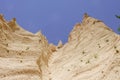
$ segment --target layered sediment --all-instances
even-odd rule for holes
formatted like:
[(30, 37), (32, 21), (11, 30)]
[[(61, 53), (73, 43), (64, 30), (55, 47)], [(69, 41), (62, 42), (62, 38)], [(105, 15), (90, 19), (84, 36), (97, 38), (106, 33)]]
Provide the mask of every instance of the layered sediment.
[(70, 32), (67, 43), (63, 45), (61, 41), (59, 42), (58, 46), (52, 45), (54, 44), (49, 44), (45, 36), (40, 32), (34, 34), (25, 30), (17, 24), (16, 19), (14, 18), (10, 21), (6, 21), (3, 17), (3, 15), (0, 15), (0, 80), (119, 80), (120, 78), (120, 37), (119, 35), (115, 33), (101, 21), (91, 17), (86, 14), (85, 14), (81, 23), (76, 24), (71, 32)]

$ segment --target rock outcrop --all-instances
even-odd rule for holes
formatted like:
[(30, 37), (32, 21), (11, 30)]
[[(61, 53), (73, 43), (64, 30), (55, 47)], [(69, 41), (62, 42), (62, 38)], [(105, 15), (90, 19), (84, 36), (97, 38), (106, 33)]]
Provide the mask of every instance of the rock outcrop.
[(29, 32), (23, 29), (16, 23), (16, 19), (15, 18), (9, 22), (6, 21), (3, 17), (3, 15), (0, 15), (0, 80), (120, 80), (120, 36), (115, 33), (109, 28), (101, 21), (91, 17), (86, 14), (85, 13), (82, 23), (79, 23), (75, 25), (68, 38), (68, 42), (65, 44), (63, 46), (61, 41), (58, 46), (52, 45), (54, 44), (49, 44), (45, 36), (40, 32), (39, 32), (35, 34)]
[[(43, 34), (39, 32), (36, 34), (31, 33), (27, 31), (26, 31), (19, 26), (16, 22), (15, 18), (9, 22), (5, 21), (2, 15), (0, 15), (0, 49), (0, 80), (40, 80), (41, 78), (41, 73), (42, 73), (41, 69), (42, 67), (40, 65), (44, 66), (48, 64), (48, 62), (47, 64), (50, 54), (52, 53), (50, 49), (49, 50), (49, 45), (44, 35), (41, 35)], [(39, 59), (40, 57), (40, 61)]]

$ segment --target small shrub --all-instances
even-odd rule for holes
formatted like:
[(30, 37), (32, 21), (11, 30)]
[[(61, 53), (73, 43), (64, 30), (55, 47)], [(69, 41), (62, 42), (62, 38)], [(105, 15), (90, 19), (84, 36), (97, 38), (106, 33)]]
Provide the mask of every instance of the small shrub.
[(96, 53), (94, 56), (94, 58), (97, 58), (98, 57)]
[(5, 50), (7, 51), (8, 54), (9, 52), (9, 50)]
[(85, 54), (84, 50), (82, 53), (83, 54)]
[(89, 59), (86, 63), (86, 64), (90, 63)]
[(116, 53), (119, 53), (118, 49), (117, 51), (116, 49)]
[(106, 41), (107, 42), (109, 42), (108, 38)]
[(26, 50), (29, 50), (29, 47), (27, 47)]
[(82, 62), (83, 62), (83, 60), (79, 60)]
[(115, 49), (118, 47), (114, 46), (114, 50)]

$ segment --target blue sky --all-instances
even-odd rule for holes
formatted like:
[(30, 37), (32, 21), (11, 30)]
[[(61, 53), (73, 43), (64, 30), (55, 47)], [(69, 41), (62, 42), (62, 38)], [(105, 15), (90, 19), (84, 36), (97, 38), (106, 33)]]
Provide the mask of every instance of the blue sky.
[(35, 33), (40, 30), (41, 30), (44, 35), (46, 36), (50, 43), (52, 43), (57, 44), (59, 40), (61, 40), (65, 43), (67, 40), (69, 34), (73, 27), (76, 23), (81, 22), (83, 14), (86, 13), (93, 17), (103, 21), (103, 22), (111, 28), (113, 29), (113, 31), (117, 32), (117, 29), (120, 24), (120, 20), (115, 17), (115, 14), (120, 14), (120, 0), (114, 0), (116, 1), (110, 0), (0, 0), (0, 13), (4, 15), (7, 20), (9, 20), (15, 17), (16, 19), (17, 17), (17, 21), (20, 26), (29, 31)]

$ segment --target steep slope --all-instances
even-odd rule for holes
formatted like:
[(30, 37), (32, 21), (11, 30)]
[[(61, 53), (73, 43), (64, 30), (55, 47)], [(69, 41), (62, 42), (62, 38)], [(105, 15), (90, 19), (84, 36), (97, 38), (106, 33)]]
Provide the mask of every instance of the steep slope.
[[(2, 15), (0, 15), (0, 80), (38, 80), (42, 79), (40, 77), (41, 72), (39, 67), (38, 64), (37, 60), (40, 58), (38, 57), (42, 55), (46, 55), (47, 59), (49, 54), (51, 54), (51, 50), (49, 49), (49, 45), (45, 37), (39, 32), (35, 34), (29, 33), (31, 32), (26, 31), (19, 26), (16, 22), (16, 20), (15, 18), (12, 20), (8, 22), (5, 20), (4, 19)], [(45, 53), (47, 54), (44, 54)]]
[(47, 40), (45, 36), (43, 36), (41, 32), (39, 32), (35, 34), (29, 32), (23, 29), (16, 23), (16, 19), (14, 18), (10, 21), (9, 22), (4, 19), (2, 14), (1, 16), (0, 14), (0, 80), (120, 80), (120, 36), (116, 34), (110, 29), (101, 21), (91, 17), (86, 14), (85, 13), (82, 23), (79, 23), (75, 25), (69, 36), (68, 41), (67, 43), (63, 45), (61, 41), (58, 43), (58, 47), (52, 44), (48, 44)]
[(120, 36), (116, 34), (103, 23), (103, 22), (88, 16), (89, 15), (85, 14), (82, 23), (76, 24), (69, 36), (68, 43), (67, 43), (60, 49), (51, 56), (47, 70), (49, 72), (44, 72), (43, 79), (44, 80), (120, 80), (120, 52), (119, 54), (120, 46)]

